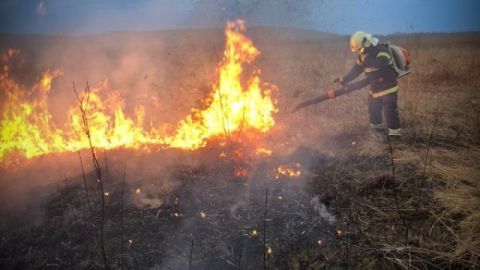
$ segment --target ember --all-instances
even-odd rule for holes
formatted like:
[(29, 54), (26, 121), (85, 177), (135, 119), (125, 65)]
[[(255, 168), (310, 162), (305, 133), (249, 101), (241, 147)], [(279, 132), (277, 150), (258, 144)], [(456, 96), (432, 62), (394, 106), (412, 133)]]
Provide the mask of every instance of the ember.
[(249, 171), (245, 168), (241, 167), (236, 167), (235, 170), (235, 175), (239, 177), (245, 177), (249, 175)]
[(264, 148), (260, 147), (262, 148), (257, 148), (256, 153), (259, 156), (271, 156), (272, 152), (271, 150)]
[(274, 170), (275, 178), (278, 179), (282, 176), (285, 177), (295, 178), (300, 176), (301, 174), (300, 165), (301, 164), (297, 163), (293, 166), (289, 165), (281, 165), (279, 166)]

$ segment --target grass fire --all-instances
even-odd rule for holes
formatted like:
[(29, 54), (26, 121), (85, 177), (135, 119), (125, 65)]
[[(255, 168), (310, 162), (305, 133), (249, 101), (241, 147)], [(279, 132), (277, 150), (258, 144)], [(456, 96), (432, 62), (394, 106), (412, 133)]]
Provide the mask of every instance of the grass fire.
[(404, 1), (388, 8), (382, 0), (366, 1), (359, 10), (357, 1), (264, 0), (106, 1), (25, 1), (6, 0), (0, 6), (3, 22), (0, 26), (0, 269), (9, 269), (315, 269), (476, 269), (480, 267), (480, 130), (480, 86), (479, 31), (476, 1)]
[[(152, 124), (146, 130), (144, 121), (146, 110), (140, 104), (135, 109), (134, 115), (129, 118), (124, 111), (124, 101), (117, 92), (110, 90), (105, 84), (87, 89), (81, 97), (90, 136), (95, 147), (104, 149), (125, 148), (139, 149), (154, 145), (192, 150), (206, 145), (207, 141), (212, 139), (227, 140), (235, 139), (243, 130), (250, 131), (266, 132), (275, 124), (273, 115), (277, 110), (272, 95), (276, 86), (262, 83), (259, 69), (252, 70), (246, 85), (242, 85), (240, 78), (244, 70), (243, 65), (251, 63), (261, 53), (243, 33), (245, 29), (244, 21), (229, 22), (225, 30), (226, 42), (225, 55), (218, 68), (218, 81), (214, 83), (213, 91), (204, 101), (205, 108), (192, 108), (192, 114), (179, 122), (172, 134), (168, 134), (165, 126), (160, 123)], [(83, 134), (84, 124), (80, 110), (74, 105), (68, 109), (68, 122), (60, 126), (54, 123), (47, 102), (53, 81), (62, 74), (62, 70), (44, 71), (36, 84), (28, 91), (10, 77), (8, 63), (21, 52), (17, 49), (10, 49), (2, 56), (4, 67), (0, 83), (7, 95), (7, 99), (2, 111), (1, 136), (0, 161), (8, 161), (8, 154), (29, 158), (51, 153), (72, 152), (89, 148), (89, 142)]]

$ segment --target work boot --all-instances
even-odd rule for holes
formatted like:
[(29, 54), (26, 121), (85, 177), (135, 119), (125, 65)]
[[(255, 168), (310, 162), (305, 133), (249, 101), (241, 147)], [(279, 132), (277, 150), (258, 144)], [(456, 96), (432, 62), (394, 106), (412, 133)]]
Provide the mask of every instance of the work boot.
[(399, 128), (397, 129), (388, 129), (388, 136), (399, 137), (401, 136), (401, 129)]
[(384, 132), (385, 130), (383, 123), (378, 124), (374, 124), (370, 123), (370, 128), (372, 131), (379, 132)]

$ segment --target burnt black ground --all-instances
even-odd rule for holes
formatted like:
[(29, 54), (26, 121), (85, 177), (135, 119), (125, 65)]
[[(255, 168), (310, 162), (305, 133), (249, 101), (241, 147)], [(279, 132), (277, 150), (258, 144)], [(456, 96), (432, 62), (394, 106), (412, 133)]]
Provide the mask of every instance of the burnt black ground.
[[(322, 248), (334, 240), (334, 223), (325, 218), (329, 214), (326, 208), (318, 208), (321, 202), (312, 203), (313, 194), (308, 190), (311, 166), (319, 168), (326, 160), (320, 154), (308, 149), (300, 149), (291, 156), (283, 159), (266, 158), (250, 163), (233, 159), (215, 158), (197, 166), (180, 165), (169, 168), (171, 181), (175, 182), (174, 188), (164, 193), (157, 187), (163, 179), (154, 177), (137, 180), (133, 182), (128, 180), (123, 188), (124, 195), (122, 211), (122, 177), (117, 171), (106, 180), (107, 198), (107, 220), (105, 226), (107, 253), (111, 266), (135, 269), (189, 269), (189, 264), (194, 269), (258, 269), (263, 267), (264, 246), (263, 237), (266, 232), (266, 247), (271, 249), (271, 254), (267, 254), (266, 266), (281, 268), (288, 264), (288, 255), (301, 248)], [(38, 219), (28, 211), (3, 216), (1, 253), (3, 269), (33, 268), (99, 268), (95, 233), (88, 210), (81, 176), (44, 188), (55, 189), (38, 208)], [(281, 177), (275, 178), (274, 169), (280, 164), (294, 164), (302, 161), (302, 176), (298, 178)], [(90, 198), (96, 202), (93, 174), (88, 174)], [(265, 197), (268, 188), (266, 231), (264, 231)], [(237, 176), (236, 172), (240, 167), (249, 171), (248, 176)], [(148, 199), (162, 200), (159, 205), (149, 205)], [(94, 212), (98, 215), (98, 203), (93, 203)], [(317, 240), (322, 240), (322, 245), (318, 245)], [(121, 243), (123, 237), (123, 257)], [(38, 220), (34, 225), (31, 220)]]

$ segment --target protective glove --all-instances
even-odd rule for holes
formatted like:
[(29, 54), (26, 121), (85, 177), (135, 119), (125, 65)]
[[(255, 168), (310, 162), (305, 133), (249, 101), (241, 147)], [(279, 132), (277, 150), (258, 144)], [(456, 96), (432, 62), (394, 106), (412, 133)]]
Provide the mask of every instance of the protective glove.
[(338, 78), (337, 78), (333, 81), (335, 85), (336, 84), (341, 86), (344, 86), (345, 84), (343, 80), (344, 79)]

